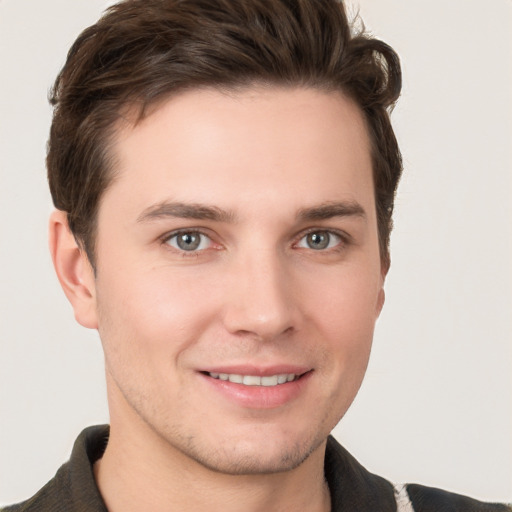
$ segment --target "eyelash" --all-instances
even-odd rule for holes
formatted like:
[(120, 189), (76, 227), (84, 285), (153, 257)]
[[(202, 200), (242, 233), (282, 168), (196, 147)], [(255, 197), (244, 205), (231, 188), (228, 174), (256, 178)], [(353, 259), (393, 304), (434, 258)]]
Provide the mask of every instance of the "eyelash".
[[(314, 252), (322, 253), (339, 252), (344, 250), (347, 246), (351, 244), (351, 237), (345, 232), (332, 229), (311, 228), (300, 233), (300, 235), (296, 237), (292, 247), (295, 247), (306, 237), (311, 234), (318, 233), (325, 233), (336, 236), (340, 239), (339, 243), (335, 246), (330, 248), (317, 250), (310, 248), (308, 249)], [(170, 246), (169, 241), (182, 234), (190, 234), (203, 236), (210, 240), (213, 245), (214, 243), (211, 236), (202, 230), (197, 228), (186, 228), (168, 233), (161, 237), (161, 244), (174, 252), (178, 252), (183, 257), (197, 257), (207, 249), (194, 250), (188, 251)]]

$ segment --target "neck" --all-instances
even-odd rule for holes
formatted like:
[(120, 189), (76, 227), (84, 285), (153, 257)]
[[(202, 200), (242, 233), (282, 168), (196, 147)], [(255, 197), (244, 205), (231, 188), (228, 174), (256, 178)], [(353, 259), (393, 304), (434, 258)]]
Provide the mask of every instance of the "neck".
[(292, 470), (275, 474), (232, 475), (212, 471), (175, 449), (139, 419), (139, 425), (123, 422), (117, 424), (112, 417), (109, 442), (103, 457), (95, 464), (94, 473), (101, 494), (110, 512), (136, 512), (148, 510), (159, 512), (178, 510), (198, 512), (216, 510), (226, 512), (239, 511), (242, 503), (246, 512), (306, 510), (313, 512), (328, 512), (330, 508), (330, 495), (324, 476), (325, 442), (317, 449), (298, 467)]

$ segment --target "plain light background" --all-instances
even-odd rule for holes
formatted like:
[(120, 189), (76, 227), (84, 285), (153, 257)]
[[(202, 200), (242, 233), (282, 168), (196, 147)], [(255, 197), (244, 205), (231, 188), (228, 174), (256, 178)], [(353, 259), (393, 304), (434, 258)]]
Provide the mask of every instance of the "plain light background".
[[(392, 266), (386, 285), (387, 301), (376, 331), (373, 353), (366, 380), (353, 406), (334, 434), (368, 469), (397, 482), (415, 482), (441, 487), (487, 500), (512, 501), (512, 114), (512, 0), (441, 0), (359, 0), (360, 10), (368, 29), (397, 49), (404, 67), (404, 94), (393, 116), (404, 158), (405, 172), (396, 203), (395, 230), (392, 237)], [(108, 2), (104, 0), (0, 0), (0, 505), (21, 500), (36, 492), (68, 457), (75, 437), (87, 425), (108, 421), (100, 343), (96, 333), (79, 327), (55, 277), (47, 250), (46, 227), (51, 204), (45, 178), (44, 157), (51, 112), (46, 100), (47, 91), (64, 61), (67, 49), (82, 29), (94, 22)]]

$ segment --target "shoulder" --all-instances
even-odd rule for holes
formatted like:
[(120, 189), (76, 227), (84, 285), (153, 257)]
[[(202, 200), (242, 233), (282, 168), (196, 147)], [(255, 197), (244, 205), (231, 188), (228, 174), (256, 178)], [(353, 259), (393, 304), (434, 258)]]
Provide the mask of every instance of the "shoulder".
[(469, 497), (439, 489), (416, 484), (408, 484), (404, 486), (412, 506), (412, 511), (417, 512), (512, 512), (512, 507), (504, 504), (482, 502)]
[(331, 492), (332, 506), (332, 512), (340, 512), (350, 510), (358, 510), (358, 512), (373, 512), (377, 510), (385, 512), (512, 512), (512, 507), (504, 504), (485, 503), (465, 496), (439, 489), (416, 484), (395, 485), (383, 478), (368, 471), (346, 450), (332, 437), (328, 437), (325, 461), (325, 476)]
[(106, 512), (106, 508), (103, 502), (94, 480), (93, 465), (96, 460), (101, 457), (107, 442), (109, 430), (107, 425), (86, 428), (75, 441), (70, 460), (61, 466), (53, 478), (32, 497), (24, 502), (18, 504), (0, 508), (0, 512)]
[(34, 511), (43, 512), (49, 511), (56, 512), (63, 512), (69, 510), (69, 477), (68, 462), (59, 469), (54, 477), (31, 498), (21, 503), (1, 508), (0, 512), (30, 512)]

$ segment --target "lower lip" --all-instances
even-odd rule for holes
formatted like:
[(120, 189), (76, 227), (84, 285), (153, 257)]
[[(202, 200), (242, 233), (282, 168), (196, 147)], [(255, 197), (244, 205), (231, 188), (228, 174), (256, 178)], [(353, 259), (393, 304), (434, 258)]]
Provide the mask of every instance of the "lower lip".
[(313, 372), (311, 371), (303, 375), (297, 380), (273, 386), (249, 386), (213, 378), (208, 375), (201, 373), (200, 376), (216, 391), (232, 402), (240, 406), (253, 409), (268, 409), (280, 407), (296, 399), (304, 390)]

